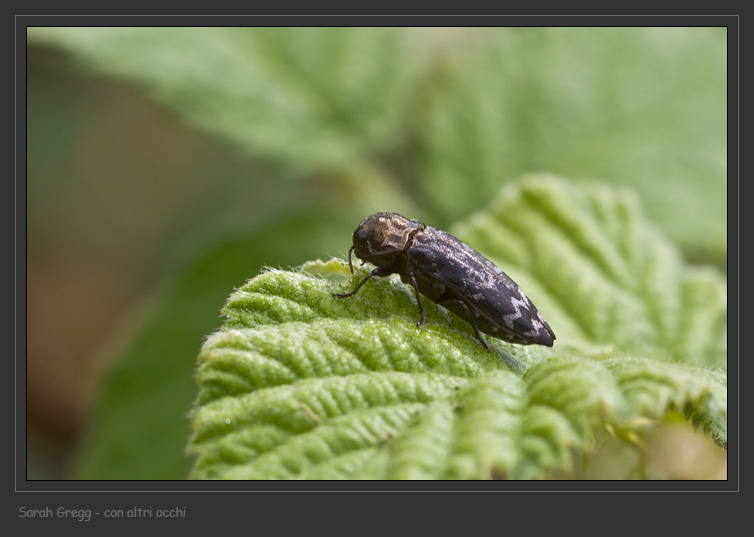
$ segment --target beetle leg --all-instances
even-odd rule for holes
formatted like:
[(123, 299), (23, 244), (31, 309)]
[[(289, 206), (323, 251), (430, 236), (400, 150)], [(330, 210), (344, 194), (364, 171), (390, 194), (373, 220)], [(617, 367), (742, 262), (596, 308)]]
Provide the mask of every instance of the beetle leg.
[(368, 275), (356, 286), (354, 290), (349, 293), (343, 294), (333, 294), (334, 297), (339, 298), (346, 298), (354, 295), (370, 278), (381, 273), (381, 269), (379, 267), (375, 269)]
[(417, 283), (413, 273), (409, 273), (410, 280), (412, 284), (415, 293), (417, 304), (419, 308), (420, 314), (420, 319), (416, 326), (418, 327), (422, 326), (425, 320), (424, 311), (421, 303), (420, 296)]
[(474, 316), (472, 312), (464, 300), (456, 298), (446, 299), (437, 302), (438, 304), (443, 305), (451, 302), (459, 304), (465, 308), (468, 314), (468, 318), (464, 319), (471, 325), (477, 338), (480, 342), (484, 349), (488, 351), (490, 350), (488, 346), (481, 336), (474, 322)]

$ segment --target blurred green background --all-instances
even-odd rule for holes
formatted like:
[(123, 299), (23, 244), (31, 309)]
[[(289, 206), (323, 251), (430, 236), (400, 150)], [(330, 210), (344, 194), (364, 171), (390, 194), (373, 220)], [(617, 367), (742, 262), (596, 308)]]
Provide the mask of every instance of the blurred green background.
[(289, 268), (310, 259), (346, 255), (353, 229), (363, 217), (378, 210), (394, 210), (442, 228), (483, 207), (501, 186), (529, 172), (549, 172), (572, 178), (589, 178), (636, 189), (650, 218), (680, 247), (689, 262), (727, 267), (727, 31), (723, 28), (31, 28), (27, 32), (27, 263), (27, 401), (28, 479), (183, 479), (192, 464), (182, 453), (191, 430), (187, 415), (197, 390), (192, 376), (201, 341), (220, 324), (219, 311), (229, 293), (265, 266)]

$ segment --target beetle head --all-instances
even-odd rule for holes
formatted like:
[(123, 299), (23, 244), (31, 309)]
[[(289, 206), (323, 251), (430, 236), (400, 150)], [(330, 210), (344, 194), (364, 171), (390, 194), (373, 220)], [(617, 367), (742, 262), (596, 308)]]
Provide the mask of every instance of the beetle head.
[(358, 258), (378, 266), (391, 266), (396, 262), (398, 257), (409, 245), (412, 235), (421, 228), (422, 224), (415, 220), (409, 220), (396, 213), (377, 213), (365, 218), (353, 233), (353, 250)]

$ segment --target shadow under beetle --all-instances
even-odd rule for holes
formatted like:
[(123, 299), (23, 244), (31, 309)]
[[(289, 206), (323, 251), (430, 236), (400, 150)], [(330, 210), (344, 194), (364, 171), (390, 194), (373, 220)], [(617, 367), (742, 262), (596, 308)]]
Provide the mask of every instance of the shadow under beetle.
[(520, 287), (495, 265), (481, 254), (449, 233), (393, 213), (375, 213), (362, 221), (353, 234), (353, 245), (349, 250), (349, 268), (353, 274), (352, 253), (364, 262), (369, 262), (377, 267), (349, 293), (332, 295), (338, 298), (346, 298), (354, 295), (371, 277), (398, 274), (403, 282), (413, 287), (420, 313), (417, 328), (424, 323), (424, 313), (420, 298), (420, 294), (449, 310), (470, 324), (483, 347), (489, 350), (479, 331), (510, 343), (552, 346), (556, 336), (542, 316)]

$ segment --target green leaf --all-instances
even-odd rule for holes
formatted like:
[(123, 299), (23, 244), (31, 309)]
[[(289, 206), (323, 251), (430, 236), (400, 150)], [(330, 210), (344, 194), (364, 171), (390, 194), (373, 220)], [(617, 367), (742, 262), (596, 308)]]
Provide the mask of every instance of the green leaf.
[(650, 217), (693, 256), (725, 262), (727, 246), (727, 35), (724, 28), (525, 28), (487, 31), (477, 47), (458, 51), (461, 58), (423, 125), (427, 143), (426, 176), (433, 180), (421, 183), (423, 195), (449, 223), (482, 206), (505, 183), (527, 173), (543, 171), (574, 177), (595, 178), (618, 185), (631, 186), (639, 193)]
[(294, 167), (349, 167), (378, 148), (390, 146), (397, 137), (407, 97), (414, 83), (414, 70), (400, 30), (393, 28), (205, 28), (46, 27), (27, 29), (28, 42), (53, 44), (75, 53), (77, 58), (98, 73), (122, 78), (139, 86), (194, 125), (226, 138), (257, 154)]
[[(425, 301), (426, 324), (417, 329), (418, 312), (412, 291), (396, 278), (373, 278), (354, 297), (339, 300), (331, 295), (349, 290), (370, 271), (366, 266), (350, 276), (344, 260), (309, 262), (298, 271), (266, 270), (233, 293), (223, 309), (225, 324), (202, 346), (196, 378), (200, 388), (192, 418), (194, 433), (187, 451), (197, 459), (190, 477), (204, 479), (435, 479), (588, 477), (577, 462), (593, 453), (604, 435), (617, 438), (638, 451), (648, 423), (659, 424), (681, 411), (722, 447), (727, 445), (727, 386), (724, 372), (676, 361), (686, 325), (714, 335), (692, 360), (722, 364), (726, 360), (718, 339), (720, 317), (696, 314), (699, 302), (685, 301), (684, 289), (703, 289), (706, 297), (724, 289), (723, 279), (710, 272), (706, 279), (691, 278), (672, 247), (641, 216), (635, 196), (597, 184), (574, 184), (551, 177), (534, 177), (502, 192), (499, 199), (457, 229), (475, 246), (505, 268), (537, 304), (559, 337), (553, 348), (513, 345), (487, 337), (491, 352), (484, 351), (470, 326), (440, 307)], [(678, 299), (672, 312), (665, 296), (638, 292), (644, 289), (661, 290)], [(623, 308), (643, 318), (621, 317)], [(553, 281), (542, 276), (558, 273)]]
[(644, 216), (637, 196), (628, 189), (617, 189), (595, 182), (572, 183), (552, 176), (532, 176), (509, 188), (504, 188), (487, 210), (478, 213), (452, 228), (453, 233), (481, 251), (505, 270), (529, 295), (553, 328), (561, 344), (602, 344), (667, 360), (677, 360), (727, 369), (727, 285), (717, 270), (685, 265), (676, 249)]

